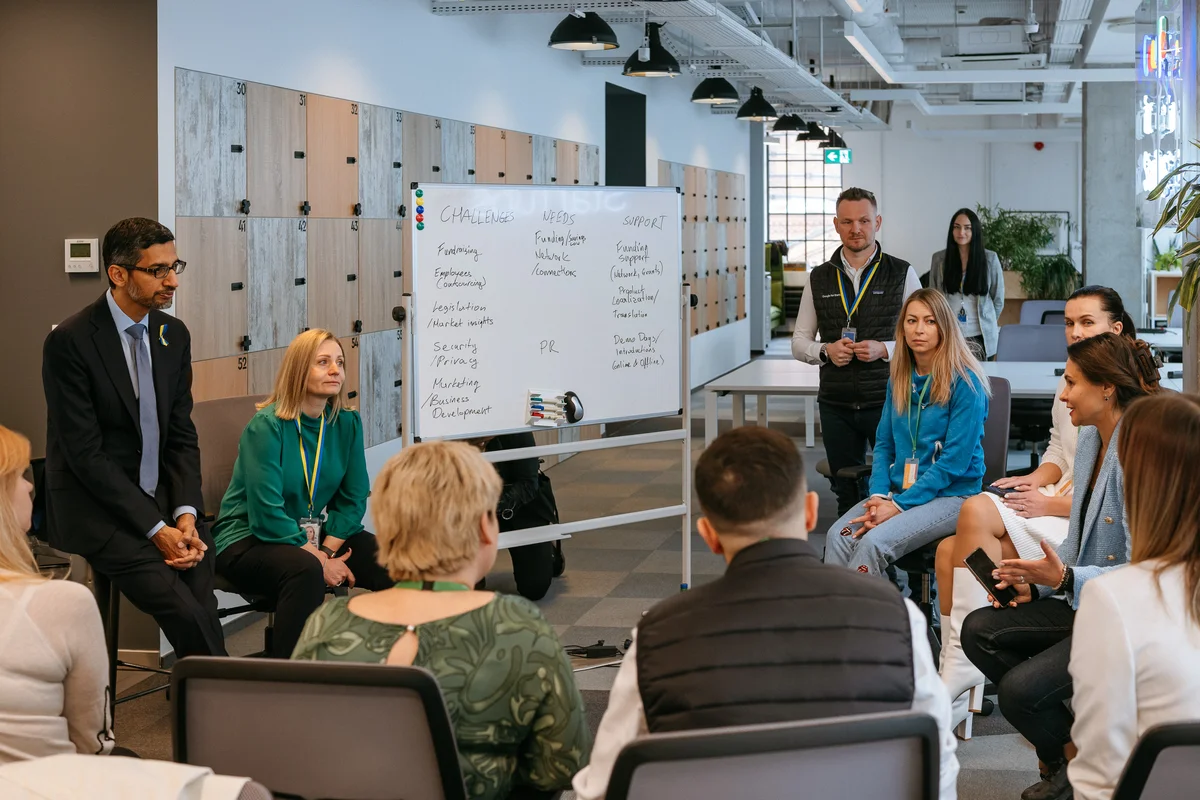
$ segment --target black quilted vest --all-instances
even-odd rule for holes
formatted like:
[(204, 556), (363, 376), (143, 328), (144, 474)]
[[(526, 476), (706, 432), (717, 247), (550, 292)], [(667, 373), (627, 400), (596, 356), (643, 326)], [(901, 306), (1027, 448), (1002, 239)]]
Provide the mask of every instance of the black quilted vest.
[[(884, 253), (877, 271), (858, 307), (853, 322), (857, 340), (889, 341), (895, 337), (895, 327), (904, 299), (904, 289), (909, 263)], [(882, 359), (867, 363), (855, 359), (842, 368), (828, 362), (821, 366), (818, 398), (821, 402), (858, 409), (880, 407), (884, 404), (889, 376), (889, 362)], [(821, 341), (830, 342), (840, 339), (846, 323), (846, 313), (840, 296), (837, 275), (840, 271), (842, 248), (838, 247), (829, 261), (811, 271), (807, 292), (811, 292)], [(848, 290), (853, 288), (847, 277), (845, 283)], [(861, 277), (865, 283), (869, 270)]]
[(653, 733), (723, 726), (766, 723), (910, 709), (915, 687), (910, 620), (901, 595), (886, 581), (822, 563), (810, 543), (796, 539), (771, 539), (738, 552), (722, 578), (670, 598), (653, 608), (639, 623), (636, 648), (639, 689), (649, 729)]

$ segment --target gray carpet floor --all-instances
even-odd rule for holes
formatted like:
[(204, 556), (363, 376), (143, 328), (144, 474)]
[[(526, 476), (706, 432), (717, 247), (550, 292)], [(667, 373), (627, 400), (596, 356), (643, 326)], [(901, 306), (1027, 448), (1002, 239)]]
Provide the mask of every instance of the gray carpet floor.
[[(568, 569), (538, 605), (565, 644), (587, 645), (600, 640), (622, 646), (644, 611), (680, 589), (683, 533), (678, 518), (579, 533), (564, 543)], [(682, 444), (666, 443), (578, 454), (548, 470), (564, 522), (680, 503), (681, 493)], [(996, 710), (989, 718), (976, 717), (974, 739), (959, 743), (959, 797), (968, 800), (1017, 800), (1022, 789), (1037, 780), (1036, 755)], [(118, 705), (116, 717), (117, 742), (149, 758), (172, 759), (169, 704), (162, 692)], [(812, 539), (817, 548), (823, 547), (824, 531), (836, 518), (836, 504), (827, 482), (815, 472), (815, 463), (824, 455), (820, 440), (814, 449), (803, 448), (802, 402), (775, 397), (771, 404), (771, 426), (794, 438), (806, 458), (809, 485), (821, 495), (820, 521)], [(601, 668), (576, 673), (590, 727), (595, 732), (605, 707), (616, 668)], [(694, 530), (690, 535), (694, 586), (721, 575), (725, 560), (710, 553)], [(258, 620), (227, 638), (231, 655), (246, 655), (261, 648), (263, 622)], [(488, 589), (515, 593), (510, 561), (503, 551), (488, 579)], [(693, 462), (703, 446), (703, 411), (697, 394), (692, 423)], [(644, 432), (678, 425), (678, 420), (652, 420), (626, 424), (620, 432)], [(126, 694), (164, 681), (157, 676), (125, 689)], [(722, 406), (722, 431), (731, 423), (728, 399)], [(753, 421), (752, 399), (746, 414)], [(578, 660), (577, 668), (594, 664)]]

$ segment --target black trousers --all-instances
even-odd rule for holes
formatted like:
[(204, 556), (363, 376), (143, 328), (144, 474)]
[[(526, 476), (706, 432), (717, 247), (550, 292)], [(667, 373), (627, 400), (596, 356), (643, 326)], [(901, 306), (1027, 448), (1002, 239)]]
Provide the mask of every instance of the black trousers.
[[(217, 558), (216, 570), (241, 593), (265, 598), (275, 606), (275, 617), (270, 657), (289, 659), (309, 616), (323, 603), (326, 588), (321, 561), (310, 553), (294, 545), (265, 543), (252, 536), (229, 545)], [(355, 578), (355, 586), (375, 591), (390, 588), (394, 583), (376, 559), (378, 551), (375, 535), (364, 530), (346, 539), (335, 555), (341, 556), (348, 548), (352, 552), (346, 562)]]
[(961, 642), (965, 655), (997, 686), (999, 704), (1005, 718), (1034, 746), (1041, 761), (1048, 764), (1064, 759), (1064, 745), (1070, 741), (1073, 716), (1064, 703), (1072, 697), (1072, 683), (1068, 668), (1075, 612), (1066, 601), (1046, 598), (1012, 608), (981, 608), (967, 616), (961, 628)]
[(819, 407), (822, 433), (828, 464), (834, 476), (830, 480), (838, 501), (838, 517), (843, 516), (860, 500), (858, 482), (836, 478), (839, 469), (866, 464), (867, 447), (874, 445), (877, 430), (882, 414), (882, 406), (860, 409), (820, 402)]
[(544, 542), (534, 544), (510, 548), (509, 552), (512, 560), (514, 577), (519, 594), (528, 599), (536, 601), (544, 597), (550, 587), (553, 576), (555, 542)]
[(140, 610), (152, 616), (174, 649), (177, 658), (198, 655), (225, 656), (226, 652), (214, 591), (214, 561), (215, 547), (207, 525), (198, 522), (196, 528), (201, 539), (209, 548), (203, 560), (191, 569), (178, 570), (166, 565), (160, 551), (150, 540), (141, 535), (118, 532), (100, 550), (88, 555), (87, 560), (93, 569), (104, 576)]

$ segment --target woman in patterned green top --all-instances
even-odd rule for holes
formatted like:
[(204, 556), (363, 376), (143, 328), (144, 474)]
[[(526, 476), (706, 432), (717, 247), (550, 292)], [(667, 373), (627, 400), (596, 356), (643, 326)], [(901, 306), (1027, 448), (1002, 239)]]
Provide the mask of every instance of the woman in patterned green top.
[(330, 601), (311, 615), (293, 654), (293, 659), (414, 665), (430, 670), (438, 680), (454, 726), (461, 768), (469, 798), (500, 800), (519, 786), (548, 791), (570, 788), (571, 777), (586, 764), (591, 749), (580, 696), (562, 645), (535, 605), (523, 598), (472, 590), (495, 562), (499, 532), (495, 511), (502, 485), (496, 471), (475, 449), (459, 442), (428, 442), (407, 447), (387, 463), (378, 476), (370, 500), (382, 564), (398, 582), (396, 588)]

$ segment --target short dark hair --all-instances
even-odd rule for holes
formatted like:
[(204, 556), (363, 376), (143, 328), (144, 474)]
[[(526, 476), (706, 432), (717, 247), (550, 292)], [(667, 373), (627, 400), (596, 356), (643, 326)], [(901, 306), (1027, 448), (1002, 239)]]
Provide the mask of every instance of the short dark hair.
[(720, 532), (733, 532), (775, 519), (794, 508), (806, 490), (805, 470), (802, 455), (789, 437), (764, 427), (743, 426), (723, 433), (702, 452), (695, 470), (695, 487), (703, 512)]
[(869, 201), (874, 209), (878, 210), (878, 204), (875, 195), (870, 191), (857, 187), (850, 187), (841, 192), (838, 196), (835, 205), (835, 214), (842, 201), (860, 201), (864, 200)]
[[(173, 242), (175, 238), (171, 230), (157, 221), (146, 218), (135, 217), (122, 220), (111, 227), (105, 235), (102, 247), (105, 274), (109, 265), (136, 265), (141, 258), (143, 251), (153, 246)], [(115, 285), (109, 277), (110, 288)]]

